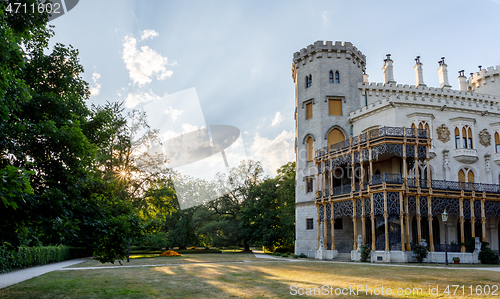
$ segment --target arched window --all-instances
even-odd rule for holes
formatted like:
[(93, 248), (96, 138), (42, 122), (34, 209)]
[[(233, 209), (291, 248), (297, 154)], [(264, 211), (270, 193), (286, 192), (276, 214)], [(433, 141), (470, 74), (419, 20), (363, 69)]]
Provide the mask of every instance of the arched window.
[(460, 148), (473, 149), (473, 135), (472, 128), (467, 125), (466, 125), (461, 128), (461, 131), (457, 126), (455, 129), (455, 134), (456, 148), (458, 149)]
[(458, 175), (458, 180), (459, 182), (463, 182), (474, 183), (475, 181), (475, 176), (472, 170), (468, 168), (465, 167), (465, 168), (460, 169)]
[(313, 160), (313, 138), (311, 137), (310, 136), (307, 140), (307, 160), (308, 162)]
[(346, 139), (343, 133), (339, 129), (335, 128), (331, 130), (328, 135), (328, 145), (330, 148), (330, 145), (335, 144)]
[(472, 131), (470, 127), (469, 127), (467, 131), (467, 142), (468, 140), (467, 146), (469, 149), (473, 149), (472, 136)]
[(340, 83), (340, 78), (339, 73), (337, 70), (335, 73), (335, 83)]
[(330, 71), (329, 76), (330, 83), (334, 83), (334, 76), (332, 71)]
[(461, 148), (460, 143), (460, 133), (458, 128), (455, 128), (455, 137), (456, 149), (457, 149)]
[(495, 145), (496, 153), (500, 153), (500, 137), (498, 132), (496, 132), (495, 135)]

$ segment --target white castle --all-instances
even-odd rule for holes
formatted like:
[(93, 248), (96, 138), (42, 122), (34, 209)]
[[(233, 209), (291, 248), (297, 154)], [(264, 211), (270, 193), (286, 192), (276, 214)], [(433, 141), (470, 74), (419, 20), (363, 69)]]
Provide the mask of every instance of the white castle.
[(297, 165), (296, 188), (296, 229), (295, 252), (322, 259), (333, 259), (340, 252), (351, 253), (352, 259), (359, 259), (358, 243), (368, 245), (372, 248), (371, 261), (412, 261), (411, 249), (425, 239), (430, 253), (426, 260), (430, 262), (444, 262), (445, 230), (442, 215), (445, 210), (449, 216), (446, 225), (448, 258), (459, 256), (462, 262), (477, 262), (477, 253), (467, 252), (468, 246), (459, 245), (479, 240), (489, 242), (492, 250), (500, 250), (500, 67), (481, 69), (466, 79), (463, 70), (458, 73), (458, 91), (449, 84), (447, 66), (442, 57), (438, 64), (439, 87), (428, 87), (424, 84), (423, 65), (418, 56), (415, 60), (416, 85), (397, 84), (393, 74), (393, 61), (388, 53), (383, 69), (384, 83), (370, 83), (365, 73), (366, 57), (351, 43), (317, 41), (293, 55), (292, 77), (295, 83), (296, 157)]

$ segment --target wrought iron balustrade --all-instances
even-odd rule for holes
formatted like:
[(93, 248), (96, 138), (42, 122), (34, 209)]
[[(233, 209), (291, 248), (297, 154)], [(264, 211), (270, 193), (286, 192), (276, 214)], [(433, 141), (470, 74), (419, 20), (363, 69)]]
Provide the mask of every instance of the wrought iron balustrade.
[[(352, 146), (356, 146), (360, 143), (364, 143), (368, 140), (376, 139), (382, 137), (401, 137), (416, 138), (417, 134), (419, 139), (426, 139), (428, 138), (426, 129), (421, 129), (397, 127), (389, 127), (385, 126), (377, 129), (371, 130), (367, 132), (342, 141), (338, 142), (334, 144), (330, 145), (329, 149), (325, 147), (326, 151), (335, 152), (347, 148), (352, 145)], [(327, 153), (321, 149), (320, 156), (324, 155)]]
[(332, 190), (332, 195), (334, 196), (338, 195), (349, 194), (351, 191), (351, 185), (341, 185), (343, 186), (334, 187)]

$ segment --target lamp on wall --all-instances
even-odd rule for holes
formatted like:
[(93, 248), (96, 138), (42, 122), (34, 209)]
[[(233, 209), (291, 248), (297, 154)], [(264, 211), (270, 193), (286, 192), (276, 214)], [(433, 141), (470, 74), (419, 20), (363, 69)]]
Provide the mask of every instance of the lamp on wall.
[(448, 265), (447, 245), (447, 225), (448, 215), (445, 208), (445, 210), (442, 214), (442, 220), (444, 224), (445, 232), (445, 264)]

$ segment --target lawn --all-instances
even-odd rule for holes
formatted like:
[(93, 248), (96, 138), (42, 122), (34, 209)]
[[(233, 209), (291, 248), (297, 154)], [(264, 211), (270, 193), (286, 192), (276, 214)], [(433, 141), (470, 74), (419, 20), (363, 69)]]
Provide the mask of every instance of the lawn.
[[(131, 263), (146, 264), (174, 263), (174, 265), (127, 268), (121, 267), (110, 269), (76, 270), (55, 271), (7, 288), (0, 290), (0, 298), (228, 298), (297, 298), (289, 293), (310, 288), (320, 288), (324, 285), (331, 286), (332, 290), (353, 287), (360, 285), (366, 286), (376, 293), (383, 287), (385, 293), (389, 287), (394, 293), (398, 288), (421, 289), (421, 294), (404, 298), (429, 297), (429, 285), (433, 288), (438, 287), (440, 297), (459, 298), (463, 296), (445, 296), (444, 291), (447, 285), (463, 285), (467, 293), (471, 285), (475, 293), (478, 284), (482, 290), (486, 284), (490, 286), (500, 284), (500, 272), (465, 269), (437, 269), (414, 267), (393, 267), (365, 264), (335, 263), (301, 259), (293, 262), (260, 260), (248, 254), (226, 254), (222, 253), (176, 257), (132, 259)], [(395, 294), (391, 296), (367, 296), (377, 298), (403, 298)], [(79, 266), (95, 266), (96, 261), (89, 261)], [(498, 296), (482, 296), (482, 298), (498, 298)], [(348, 296), (334, 296), (342, 299)], [(312, 296), (298, 296), (305, 298)]]

